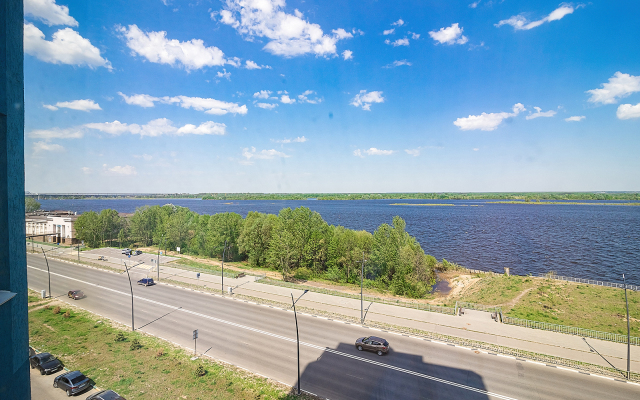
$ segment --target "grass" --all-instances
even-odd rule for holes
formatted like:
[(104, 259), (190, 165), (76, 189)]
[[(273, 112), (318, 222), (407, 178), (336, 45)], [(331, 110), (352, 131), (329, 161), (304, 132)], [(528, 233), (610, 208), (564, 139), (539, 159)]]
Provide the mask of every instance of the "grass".
[[(95, 382), (98, 387), (112, 389), (129, 399), (294, 399), (288, 388), (231, 366), (206, 359), (190, 360), (191, 354), (160, 339), (123, 330), (107, 321), (99, 322), (97, 318), (88, 312), (76, 310), (64, 304), (59, 314), (54, 314), (50, 308), (35, 309), (29, 313), (30, 345), (41, 351), (50, 352), (58, 357), (67, 368), (80, 370)], [(118, 332), (124, 333), (126, 339), (116, 343), (115, 339)], [(132, 344), (137, 339), (143, 347), (132, 351)], [(206, 373), (202, 376), (197, 376), (196, 371), (201, 365)], [(29, 302), (40, 300), (34, 295), (30, 295)], [(71, 313), (67, 319), (62, 315), (67, 311)]]
[[(193, 269), (202, 270), (205, 272), (212, 273), (217, 275), (221, 275), (222, 271), (221, 267), (214, 265), (205, 263), (201, 263), (196, 261), (184, 258), (180, 258), (168, 266), (176, 266), (176, 264), (182, 266), (186, 266)], [(240, 272), (228, 269), (224, 273), (224, 277), (236, 278)]]

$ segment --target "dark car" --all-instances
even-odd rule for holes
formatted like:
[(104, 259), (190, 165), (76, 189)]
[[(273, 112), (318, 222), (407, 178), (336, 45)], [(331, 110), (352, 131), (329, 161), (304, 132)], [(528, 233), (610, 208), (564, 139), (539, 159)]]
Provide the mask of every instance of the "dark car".
[(154, 282), (152, 278), (144, 278), (140, 280), (136, 283), (139, 285), (147, 286), (154, 285)]
[(356, 348), (360, 351), (365, 350), (376, 352), (380, 356), (389, 352), (390, 347), (388, 341), (382, 338), (374, 336), (358, 338), (355, 343)]
[(91, 395), (85, 400), (126, 400), (126, 399), (115, 392), (111, 390), (105, 390)]
[(49, 353), (41, 353), (31, 356), (29, 360), (31, 368), (39, 370), (41, 375), (49, 374), (56, 371), (61, 368), (62, 368), (62, 364), (59, 360)]
[(68, 297), (73, 299), (76, 300), (80, 299), (85, 297), (85, 294), (80, 290), (72, 290), (68, 292)]
[(132, 255), (141, 255), (143, 252), (139, 250), (136, 250), (134, 254), (133, 252)]
[(80, 372), (76, 370), (77, 371), (72, 371), (59, 375), (54, 379), (53, 386), (55, 388), (59, 388), (67, 392), (67, 396), (71, 396), (81, 392), (89, 388), (90, 387), (90, 383), (89, 379)]

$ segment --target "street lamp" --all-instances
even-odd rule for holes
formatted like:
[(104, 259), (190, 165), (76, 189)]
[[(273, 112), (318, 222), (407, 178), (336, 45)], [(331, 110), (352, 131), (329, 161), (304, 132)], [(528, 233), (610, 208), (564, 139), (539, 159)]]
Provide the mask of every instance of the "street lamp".
[(129, 279), (131, 295), (131, 306), (132, 310), (131, 314), (132, 324), (132, 331), (135, 331), (134, 324), (134, 298), (133, 293), (131, 280), (129, 272), (129, 269), (144, 263), (145, 262), (141, 262), (131, 267), (127, 268), (126, 262), (123, 264), (125, 265), (125, 269), (127, 273)]
[(625, 275), (623, 273), (623, 277), (625, 296), (626, 307), (627, 319), (627, 328), (628, 332), (627, 337), (628, 352), (627, 350), (628, 355), (627, 364), (627, 380), (630, 380), (631, 375), (630, 374), (630, 323), (628, 302), (627, 293), (627, 288)]
[[(160, 281), (160, 265), (159, 261), (160, 251), (160, 245), (158, 249), (157, 267), (157, 281)], [(164, 235), (163, 233), (162, 239), (163, 247), (164, 245)]]
[(44, 250), (44, 248), (41, 248), (43, 252), (43, 256), (44, 255), (47, 267), (48, 275), (48, 280), (49, 298), (53, 297), (51, 295), (51, 287), (50, 270), (47, 257), (46, 256), (46, 252), (56, 250), (56, 248), (51, 249), (47, 251)]
[(224, 294), (224, 264), (225, 254), (227, 247), (227, 241), (225, 240), (224, 248), (223, 249), (222, 262), (221, 267), (222, 265), (222, 273), (221, 275), (222, 281), (221, 288), (223, 296)]
[(363, 282), (364, 268), (364, 264), (367, 260), (366, 261), (364, 257), (364, 253), (363, 251), (363, 256), (361, 268), (361, 324), (365, 323), (364, 322), (364, 317), (363, 298)]
[(296, 311), (295, 304), (302, 296), (308, 292), (308, 290), (304, 290), (304, 292), (294, 301), (292, 292), (291, 294), (292, 302), (292, 306), (294, 310), (294, 314), (296, 326), (297, 346), (297, 358), (298, 380), (297, 393), (299, 396), (301, 392), (300, 385), (300, 363), (299, 340), (299, 336), (297, 319), (297, 315)]

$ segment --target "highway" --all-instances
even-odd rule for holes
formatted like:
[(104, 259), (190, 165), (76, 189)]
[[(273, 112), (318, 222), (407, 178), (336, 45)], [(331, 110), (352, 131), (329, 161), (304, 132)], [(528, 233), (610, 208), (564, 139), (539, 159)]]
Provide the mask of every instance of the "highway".
[[(328, 399), (405, 399), (415, 398), (442, 399), (625, 399), (640, 398), (640, 386), (471, 350), (305, 315), (298, 314), (300, 334), (301, 383), (302, 389)], [(295, 320), (292, 312), (161, 284), (150, 287), (134, 286), (135, 328), (189, 348), (193, 346), (192, 330), (199, 329), (198, 353), (202, 353), (293, 386), (297, 383)], [(131, 300), (127, 276), (56, 261), (50, 259), (52, 296), (130, 326), (131, 322)], [(29, 288), (39, 291), (48, 287), (46, 264), (42, 256), (27, 255)], [(358, 352), (353, 343), (359, 336), (381, 335), (391, 343), (390, 354), (380, 357), (372, 353)], [(65, 293), (72, 289), (81, 289), (88, 296), (75, 302), (67, 298)], [(145, 275), (136, 273), (134, 268), (131, 280), (139, 279)]]

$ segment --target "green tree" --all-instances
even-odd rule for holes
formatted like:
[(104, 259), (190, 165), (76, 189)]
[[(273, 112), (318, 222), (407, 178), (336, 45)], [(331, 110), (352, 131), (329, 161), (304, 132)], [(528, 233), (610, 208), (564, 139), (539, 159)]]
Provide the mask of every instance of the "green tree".
[(238, 246), (238, 240), (242, 230), (244, 221), (240, 215), (236, 213), (220, 213), (211, 216), (209, 219), (207, 237), (206, 235), (206, 248), (209, 255), (221, 258), (223, 254), (224, 246), (226, 241), (228, 247), (225, 253), (225, 259), (232, 260), (239, 259), (240, 252)]
[(262, 267), (266, 266), (267, 260), (267, 254), (272, 236), (272, 231), (277, 221), (277, 216), (270, 214), (265, 214), (257, 212), (249, 212), (245, 219), (242, 231), (238, 239), (238, 243), (239, 251), (248, 256), (248, 260), (251, 266), (255, 266)]
[(87, 246), (94, 248), (96, 248), (100, 246), (102, 235), (99, 214), (93, 211), (89, 211), (82, 214), (78, 217), (74, 224), (76, 233), (76, 237), (80, 240), (84, 241)]
[(25, 197), (25, 212), (28, 213), (34, 212), (39, 210), (41, 206), (41, 204), (36, 200), (30, 197)]

